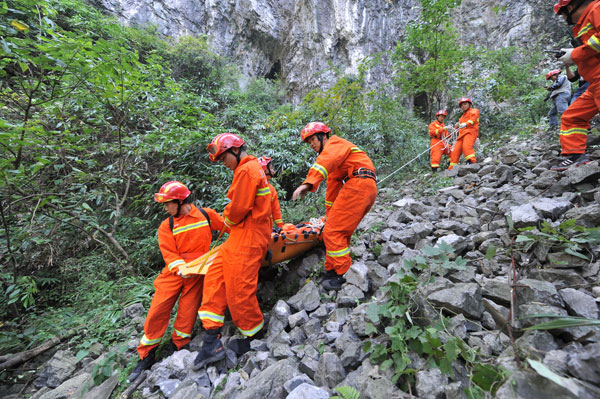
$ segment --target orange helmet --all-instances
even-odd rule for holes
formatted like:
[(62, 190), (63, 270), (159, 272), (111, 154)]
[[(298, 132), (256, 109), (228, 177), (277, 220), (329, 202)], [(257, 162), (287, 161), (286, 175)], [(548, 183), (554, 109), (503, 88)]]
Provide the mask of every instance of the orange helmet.
[(272, 158), (267, 156), (265, 156), (258, 158), (258, 160), (259, 163), (262, 167), (264, 171), (268, 173), (268, 166), (270, 162), (271, 164)]
[(462, 97), (463, 98), (460, 98), (458, 102), (459, 108), (462, 103), (467, 102), (471, 104), (472, 106), (472, 101), (471, 99), (466, 97)]
[(154, 200), (157, 202), (162, 203), (174, 200), (185, 200), (191, 193), (184, 184), (178, 181), (169, 181), (161, 186), (159, 192), (154, 194)]
[(301, 137), (302, 141), (306, 141), (308, 138), (317, 133), (330, 133), (331, 129), (325, 124), (321, 122), (310, 122), (302, 129), (301, 133)]
[(549, 71), (546, 75), (546, 80), (549, 80), (552, 76), (557, 75), (561, 73), (561, 70), (559, 69)]
[(447, 111), (445, 110), (440, 110), (436, 113), (435, 117), (436, 115), (436, 117), (440, 115), (447, 116)]
[(241, 138), (235, 134), (231, 133), (221, 133), (215, 137), (207, 147), (209, 153), (209, 157), (211, 161), (215, 162), (219, 157), (223, 153), (231, 148), (238, 148), (244, 145), (245, 141)]
[(570, 4), (572, 0), (559, 0), (554, 6), (554, 10), (555, 14), (561, 15), (565, 10), (560, 10), (564, 7), (565, 7)]

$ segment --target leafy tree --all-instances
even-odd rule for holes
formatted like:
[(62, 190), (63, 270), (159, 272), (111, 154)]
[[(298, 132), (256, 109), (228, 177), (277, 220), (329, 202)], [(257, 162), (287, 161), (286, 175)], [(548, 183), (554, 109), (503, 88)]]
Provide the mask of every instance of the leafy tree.
[(440, 108), (444, 103), (444, 96), (446, 89), (448, 77), (460, 73), (461, 66), (466, 53), (459, 45), (457, 32), (452, 20), (452, 12), (460, 4), (462, 0), (419, 0), (421, 7), (421, 14), (415, 22), (409, 24), (406, 29), (406, 35), (397, 45), (393, 55), (395, 66), (395, 81), (405, 95), (425, 98), (420, 107), (424, 114), (431, 118), (433, 110)]

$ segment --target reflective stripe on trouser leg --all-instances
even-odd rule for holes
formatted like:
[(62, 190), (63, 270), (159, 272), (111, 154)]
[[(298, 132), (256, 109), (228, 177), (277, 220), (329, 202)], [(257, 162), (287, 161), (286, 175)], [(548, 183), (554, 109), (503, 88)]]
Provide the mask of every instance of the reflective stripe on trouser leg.
[(213, 261), (205, 276), (202, 305), (198, 311), (198, 317), (201, 319), (203, 327), (207, 330), (217, 329), (223, 326), (225, 311), (227, 307), (225, 284), (223, 273), (223, 254), (221, 250)]
[(327, 216), (327, 220), (322, 234), (327, 253), (325, 263), (325, 270), (335, 270), (338, 275), (345, 274), (351, 266), (352, 262), (349, 248), (351, 236), (362, 219), (370, 209), (374, 202), (377, 194), (377, 189), (375, 181), (371, 179), (365, 179), (355, 178), (349, 180), (341, 189), (336, 199)]
[(562, 150), (561, 155), (578, 154), (585, 153), (587, 146), (587, 138), (588, 130), (590, 126), (589, 122), (600, 110), (600, 80), (590, 85), (586, 91), (564, 112), (561, 121), (561, 126), (560, 141)]
[(152, 299), (151, 304), (146, 317), (144, 328), (144, 334), (137, 349), (139, 354), (142, 359), (146, 357), (151, 350), (159, 344), (168, 326), (171, 311), (179, 295), (184, 279), (169, 272), (161, 272), (154, 281), (155, 293)]
[(452, 151), (450, 155), (450, 164), (449, 169), (452, 169), (453, 166), (457, 165), (460, 159), (460, 157), (462, 153), (463, 143), (464, 137), (456, 141), (456, 142)]
[(441, 140), (433, 139), (430, 142), (430, 161), (431, 167), (439, 167), (441, 162), (442, 157), (444, 150), (444, 146)]
[(463, 140), (462, 147), (462, 151), (464, 155), (465, 159), (465, 161), (470, 160), (473, 162), (476, 162), (475, 154), (474, 149), (474, 144), (477, 138), (477, 135), (473, 133), (469, 133), (467, 134), (466, 134)]
[(174, 329), (171, 338), (177, 347), (180, 348), (190, 342), (193, 329), (197, 316), (197, 309), (201, 306), (202, 297), (204, 276), (201, 275), (183, 279), (183, 286), (181, 290), (176, 317), (173, 325)]

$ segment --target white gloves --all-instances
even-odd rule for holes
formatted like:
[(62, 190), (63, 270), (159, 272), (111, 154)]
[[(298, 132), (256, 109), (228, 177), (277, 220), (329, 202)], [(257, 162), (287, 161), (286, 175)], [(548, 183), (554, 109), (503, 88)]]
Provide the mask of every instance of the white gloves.
[(466, 127), (468, 125), (465, 123), (461, 123), (460, 125), (459, 123), (459, 128), (461, 128), (461, 129)]
[(561, 57), (557, 60), (562, 62), (566, 65), (573, 65), (574, 63), (572, 59), (571, 54), (573, 50), (572, 48), (561, 48), (560, 50), (564, 52), (565, 54), (561, 56)]

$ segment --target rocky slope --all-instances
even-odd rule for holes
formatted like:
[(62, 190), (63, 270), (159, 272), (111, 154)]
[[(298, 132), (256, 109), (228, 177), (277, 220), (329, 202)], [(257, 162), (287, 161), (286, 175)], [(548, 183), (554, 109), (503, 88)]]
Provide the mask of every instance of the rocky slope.
[[(215, 52), (230, 58), (241, 67), (243, 75), (251, 77), (279, 75), (292, 101), (298, 102), (307, 91), (335, 82), (334, 67), (344, 74), (357, 74), (360, 63), (365, 57), (393, 49), (397, 41), (402, 39), (406, 25), (414, 20), (419, 11), (419, 2), (415, 0), (401, 1), (393, 0), (309, 0), (305, 1), (285, 0), (173, 1), (135, 0), (93, 0), (92, 3), (130, 24), (155, 24), (163, 35), (175, 37), (186, 35), (207, 35)], [(464, 0), (454, 13), (453, 20), (461, 35), (461, 41), (494, 50), (509, 45), (531, 47), (542, 41), (550, 48), (555, 39), (565, 38), (567, 25), (558, 21), (551, 8), (552, 4), (541, 0), (523, 1), (509, 0)], [(384, 56), (383, 64), (368, 72), (367, 82), (372, 85), (380, 85), (390, 80), (389, 63)]]
[[(451, 245), (455, 259), (467, 260), (463, 270), (446, 269), (432, 282), (423, 281), (412, 297), (411, 317), (427, 325), (443, 313), (449, 317), (447, 337), (457, 337), (477, 351), (483, 362), (504, 367), (507, 377), (494, 396), (501, 399), (600, 398), (600, 329), (590, 326), (539, 331), (521, 330), (545, 319), (526, 317), (540, 313), (599, 319), (600, 238), (578, 241), (588, 260), (569, 254), (556, 232), (542, 235), (544, 222), (558, 230), (558, 225), (568, 219), (575, 219), (579, 225), (591, 228), (600, 226), (600, 149), (590, 149), (592, 163), (560, 173), (548, 169), (559, 148), (540, 136), (523, 142), (516, 139), (477, 165), (463, 165), (445, 174), (453, 184), (427, 195), (417, 191), (422, 181), (405, 182), (401, 188), (381, 188), (377, 204), (360, 225), (352, 250), (356, 259), (341, 292), (324, 292), (316, 280), (323, 263), (323, 250), (317, 250), (272, 271), (277, 277), (265, 275), (258, 289), (261, 304), (276, 303), (272, 308), (265, 305), (268, 332), (263, 340), (253, 340), (252, 351), (238, 358), (229, 350), (226, 359), (204, 370), (190, 371), (201, 341), (200, 331), (187, 350), (182, 350), (154, 365), (139, 390), (142, 397), (150, 399), (218, 398), (239, 399), (262, 397), (272, 399), (329, 398), (334, 387), (351, 386), (360, 391), (362, 399), (410, 397), (392, 382), (392, 373), (371, 362), (362, 347), (372, 338), (385, 343), (385, 338), (366, 332), (369, 305), (387, 300), (380, 290), (388, 281), (397, 281), (397, 271), (406, 271), (405, 260), (423, 255), (425, 246)], [(33, 383), (37, 390), (31, 397), (37, 399), (73, 398), (85, 391), (84, 398), (108, 398), (118, 382), (116, 374), (89, 392), (95, 364), (128, 365), (136, 362), (135, 348), (142, 332), (145, 310), (139, 303), (123, 310), (123, 317), (131, 320), (127, 331), (131, 337), (126, 355), (117, 357), (114, 349), (92, 348), (91, 354), (79, 362), (68, 348), (57, 351), (43, 367)], [(454, 377), (443, 374), (417, 354), (410, 352), (411, 366), (417, 370), (412, 398), (466, 398), (464, 390), (469, 384), (469, 376), (461, 359), (453, 361)], [(562, 386), (534, 372), (523, 359), (527, 358), (539, 361), (565, 378)], [(510, 228), (511, 222), (515, 228), (532, 227), (527, 233), (540, 238), (526, 249)], [(236, 331), (229, 321), (224, 330), (225, 343)], [(514, 344), (502, 324), (511, 318)], [(522, 368), (516, 363), (514, 351), (519, 351)], [(22, 398), (24, 394), (12, 394), (11, 399)], [(485, 257), (493, 247), (496, 254)]]

